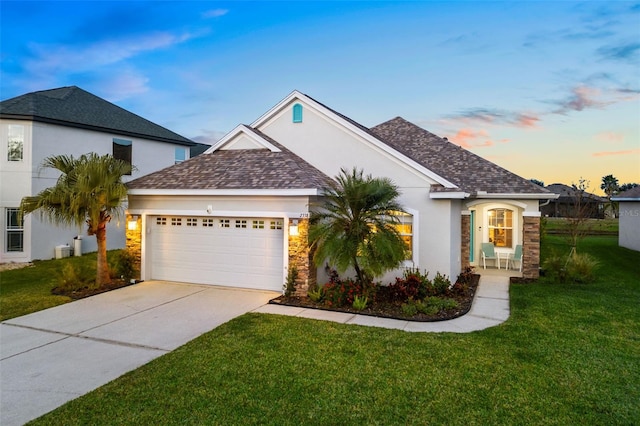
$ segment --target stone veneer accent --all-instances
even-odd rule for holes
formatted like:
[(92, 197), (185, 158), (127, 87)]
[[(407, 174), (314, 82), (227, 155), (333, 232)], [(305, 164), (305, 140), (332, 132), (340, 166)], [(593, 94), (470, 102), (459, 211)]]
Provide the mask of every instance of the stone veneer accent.
[(470, 231), (470, 215), (464, 213), (461, 217), (461, 271), (463, 271), (470, 266), (470, 262), (469, 258), (471, 238)]
[(317, 277), (316, 269), (313, 265), (312, 257), (309, 248), (308, 237), (309, 223), (308, 219), (289, 219), (289, 226), (294, 220), (298, 220), (298, 236), (293, 236), (289, 235), (288, 240), (288, 258), (289, 266), (296, 266), (298, 273), (298, 277), (296, 281), (296, 295), (302, 296), (306, 296), (310, 285), (314, 287)]
[(540, 217), (525, 216), (523, 222), (523, 278), (529, 278), (536, 279), (539, 277), (540, 255)]
[(132, 215), (128, 214), (126, 216), (125, 234), (126, 236), (126, 248), (134, 254), (136, 258), (136, 266), (138, 274), (135, 278), (140, 280), (141, 256), (142, 223), (141, 216), (137, 215), (137, 223), (136, 230), (129, 230), (128, 223), (133, 219)]

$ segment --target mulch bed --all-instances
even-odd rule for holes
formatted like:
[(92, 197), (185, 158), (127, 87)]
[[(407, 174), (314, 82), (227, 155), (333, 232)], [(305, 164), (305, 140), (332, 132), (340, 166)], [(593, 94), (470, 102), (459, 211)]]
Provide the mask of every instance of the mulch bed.
[(52, 288), (52, 294), (57, 295), (67, 296), (74, 300), (76, 300), (88, 297), (113, 290), (135, 284), (124, 280), (123, 280), (118, 279), (97, 288), (93, 288), (89, 286), (86, 286), (79, 289), (69, 290), (63, 289), (59, 287)]
[(459, 303), (457, 308), (448, 310), (443, 310), (433, 315), (427, 315), (420, 313), (413, 316), (406, 316), (402, 310), (402, 303), (398, 302), (390, 302), (385, 296), (384, 290), (378, 292), (376, 300), (363, 310), (357, 310), (350, 306), (338, 307), (329, 307), (322, 303), (312, 301), (309, 297), (291, 296), (290, 297), (280, 296), (269, 301), (272, 304), (316, 309), (357, 314), (386, 318), (425, 322), (433, 322), (453, 319), (464, 315), (470, 310), (476, 290), (481, 276), (473, 273), (471, 281), (465, 288), (455, 292), (451, 292), (445, 296), (455, 300)]

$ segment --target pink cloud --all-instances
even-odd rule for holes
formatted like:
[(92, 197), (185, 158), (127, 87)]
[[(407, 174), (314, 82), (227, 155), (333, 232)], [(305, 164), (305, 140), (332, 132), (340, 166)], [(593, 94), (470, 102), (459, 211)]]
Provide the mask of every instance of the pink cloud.
[(493, 146), (494, 142), (489, 139), (489, 135), (487, 131), (482, 129), (477, 131), (472, 129), (462, 128), (457, 131), (456, 135), (449, 138), (455, 143), (466, 149), (481, 147), (486, 147)]
[(595, 139), (601, 141), (609, 143), (619, 143), (623, 141), (624, 139), (624, 134), (613, 132), (602, 132), (595, 135)]
[(640, 153), (640, 149), (634, 149), (630, 150), (612, 151), (597, 152), (592, 154), (592, 156), (597, 157), (607, 156), (620, 155), (627, 155), (631, 154)]

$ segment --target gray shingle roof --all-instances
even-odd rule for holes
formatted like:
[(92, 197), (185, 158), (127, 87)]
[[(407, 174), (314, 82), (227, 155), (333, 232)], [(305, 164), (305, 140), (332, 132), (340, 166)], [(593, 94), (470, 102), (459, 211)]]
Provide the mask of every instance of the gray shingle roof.
[[(400, 117), (388, 121), (369, 129), (376, 137), (396, 150), (417, 162), (455, 185), (462, 190), (474, 196), (483, 191), (492, 194), (550, 194), (547, 190), (527, 180), (444, 139), (439, 137)], [(433, 187), (434, 192), (440, 192), (437, 187)]]
[(640, 185), (635, 187), (628, 190), (618, 194), (611, 198), (614, 200), (619, 199), (633, 199), (640, 200)]
[[(554, 183), (544, 187), (549, 191), (559, 195), (558, 202), (574, 202), (578, 192), (578, 189), (568, 185), (558, 183)], [(609, 202), (607, 198), (603, 197), (584, 191), (582, 194), (583, 199), (592, 200), (596, 202), (604, 203)]]
[(75, 86), (71, 86), (29, 93), (0, 102), (0, 117), (36, 121), (118, 134), (189, 146), (196, 145), (193, 141), (100, 98)]
[(225, 189), (320, 189), (326, 186), (331, 179), (307, 162), (257, 130), (251, 129), (257, 134), (266, 139), (282, 151), (274, 153), (268, 149), (219, 150), (190, 159), (178, 164), (134, 180), (128, 183), (129, 189), (195, 189), (202, 190)]

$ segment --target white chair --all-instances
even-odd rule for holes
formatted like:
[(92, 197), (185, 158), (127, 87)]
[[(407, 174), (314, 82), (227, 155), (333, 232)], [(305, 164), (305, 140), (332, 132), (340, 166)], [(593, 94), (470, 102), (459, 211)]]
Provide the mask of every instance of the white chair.
[(519, 262), (519, 271), (522, 272), (522, 260), (523, 254), (522, 245), (518, 245), (515, 247), (515, 251), (513, 255), (509, 257), (508, 264), (512, 265), (513, 268), (513, 262)]
[(500, 270), (500, 263), (499, 258), (494, 249), (493, 243), (482, 243), (481, 250), (483, 265), (484, 269), (486, 269), (486, 260), (495, 260), (497, 266)]

